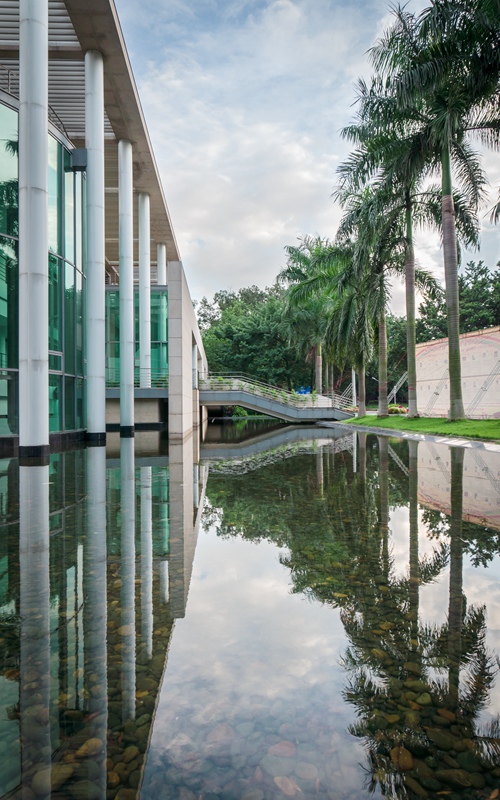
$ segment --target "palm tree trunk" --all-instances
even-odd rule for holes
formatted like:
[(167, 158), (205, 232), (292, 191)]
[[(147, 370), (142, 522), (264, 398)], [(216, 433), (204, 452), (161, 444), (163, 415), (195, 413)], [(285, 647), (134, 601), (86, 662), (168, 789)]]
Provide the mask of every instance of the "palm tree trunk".
[(389, 573), (389, 565), (390, 561), (389, 554), (389, 480), (388, 476), (389, 468), (389, 460), (388, 447), (389, 441), (386, 436), (378, 436), (379, 450), (379, 481), (380, 503), (380, 523), (381, 545), (381, 555), (383, 574), (387, 577)]
[(366, 485), (366, 470), (367, 466), (366, 451), (366, 447), (367, 433), (359, 431), (357, 435), (358, 436), (359, 458), (359, 473), (364, 485)]
[(328, 393), (329, 379), (329, 375), (330, 367), (328, 363), (328, 362), (325, 363), (324, 374), (324, 384), (322, 388), (326, 395)]
[(460, 447), (451, 447), (450, 451), (451, 461), (451, 486), (450, 490), (451, 510), (450, 539), (450, 568), (449, 591), (448, 632), (449, 682), (449, 695), (453, 708), (458, 704), (459, 679), (462, 645), (463, 603), (463, 551), (462, 530), (464, 449)]
[(321, 344), (316, 345), (316, 350), (315, 365), (316, 369), (315, 380), (315, 388), (317, 393), (321, 395), (322, 387), (322, 348)]
[(443, 244), (445, 275), (447, 311), (450, 400), (449, 416), (451, 420), (461, 419), (465, 417), (462, 396), (460, 346), (459, 331), (459, 300), (457, 258), (457, 242), (455, 224), (455, 216), (452, 192), (451, 170), (449, 146), (445, 145), (442, 156), (442, 214)]
[(358, 417), (362, 417), (366, 415), (366, 397), (365, 374), (365, 365), (363, 364), (358, 367)]
[(416, 639), (418, 635), (419, 591), (420, 580), (418, 523), (418, 442), (410, 439), (408, 443), (409, 451), (409, 585), (409, 598), (411, 633), (411, 638)]
[(379, 357), (378, 380), (378, 416), (383, 417), (388, 415), (388, 393), (387, 370), (387, 333), (385, 308), (383, 308), (379, 316), (378, 326), (379, 338)]
[(406, 191), (406, 230), (405, 275), (406, 312), (407, 322), (407, 357), (408, 379), (408, 416), (412, 418), (418, 417), (417, 396), (416, 351), (415, 293), (415, 261), (412, 224), (412, 203), (409, 190)]

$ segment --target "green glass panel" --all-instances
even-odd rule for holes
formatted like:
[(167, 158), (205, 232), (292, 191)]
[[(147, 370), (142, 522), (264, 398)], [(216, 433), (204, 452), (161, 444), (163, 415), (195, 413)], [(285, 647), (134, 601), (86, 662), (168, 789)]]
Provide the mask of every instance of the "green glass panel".
[(18, 369), (18, 272), (17, 241), (0, 235), (0, 368)]
[(120, 373), (119, 326), (119, 293), (115, 290), (106, 290), (106, 361), (107, 381), (108, 385), (119, 385)]
[(53, 354), (49, 353), (49, 371), (62, 371), (62, 355)]
[(63, 380), (61, 375), (53, 374), (49, 374), (49, 428), (51, 432), (62, 430), (62, 390), (63, 386), (62, 381)]
[(83, 222), (82, 213), (83, 209), (82, 198), (82, 174), (78, 172), (74, 174), (75, 188), (75, 244), (75, 263), (79, 270), (83, 270), (83, 243), (82, 239), (83, 235)]
[(18, 405), (19, 401), (18, 382), (18, 373), (15, 371), (2, 371), (0, 374), (0, 436), (7, 436), (19, 433), (18, 422)]
[(71, 377), (65, 377), (64, 381), (65, 389), (64, 399), (65, 411), (65, 430), (74, 430), (76, 426), (75, 423), (75, 379)]
[(166, 379), (168, 375), (168, 343), (152, 342), (151, 349), (151, 363), (152, 375), (155, 381), (161, 380), (164, 375)]
[(151, 341), (168, 342), (168, 307), (167, 292), (152, 291), (151, 296)]
[(76, 429), (81, 429), (85, 427), (84, 406), (84, 388), (85, 382), (83, 378), (77, 378), (76, 383)]
[(76, 305), (75, 309), (76, 321), (75, 333), (76, 347), (76, 373), (83, 376), (84, 344), (83, 317), (83, 276), (77, 269), (75, 272), (76, 283), (75, 292), (75, 301)]
[(61, 154), (62, 148), (54, 138), (49, 135), (48, 140), (48, 245), (50, 251), (60, 254), (61, 250), (60, 242), (61, 238), (61, 177), (62, 173), (61, 162)]
[(1, 133), (0, 142), (0, 233), (14, 236), (18, 236), (18, 112), (3, 105), (0, 105), (0, 129)]
[(135, 334), (135, 340), (137, 347), (137, 351), (136, 355), (138, 358), (138, 349), (140, 338), (139, 313), (139, 293), (136, 289), (134, 292), (134, 318), (135, 328), (134, 326)]
[(64, 369), (65, 373), (74, 374), (76, 363), (75, 340), (75, 269), (71, 264), (65, 263), (64, 302)]
[[(64, 229), (65, 233), (64, 240), (64, 253), (66, 260), (75, 263), (75, 210), (74, 187), (74, 172), (65, 172), (64, 177)], [(66, 150), (64, 151), (65, 159), (70, 157)]]
[(49, 254), (49, 349), (62, 352), (62, 301), (61, 292), (62, 264), (58, 258), (53, 254)]

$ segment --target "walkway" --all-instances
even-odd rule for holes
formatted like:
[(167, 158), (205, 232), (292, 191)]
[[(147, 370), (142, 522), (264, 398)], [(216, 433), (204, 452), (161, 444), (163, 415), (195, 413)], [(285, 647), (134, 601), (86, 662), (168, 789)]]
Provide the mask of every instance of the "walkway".
[(255, 380), (244, 375), (226, 375), (212, 374), (199, 379), (199, 405), (210, 407), (231, 406), (239, 406), (290, 422), (307, 422), (345, 420), (354, 417), (352, 413), (345, 410), (347, 404), (344, 398), (334, 394), (333, 399), (322, 395), (300, 394), (284, 390)]

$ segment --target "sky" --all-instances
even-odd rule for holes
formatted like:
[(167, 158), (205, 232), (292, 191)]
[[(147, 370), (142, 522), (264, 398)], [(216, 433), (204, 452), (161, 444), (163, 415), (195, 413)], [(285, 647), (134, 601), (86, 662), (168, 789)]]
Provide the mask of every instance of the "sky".
[[(269, 286), (286, 263), (285, 247), (307, 234), (333, 238), (342, 213), (331, 197), (335, 186), (337, 166), (347, 157), (350, 147), (339, 131), (352, 120), (356, 80), (371, 73), (367, 51), (391, 21), (387, 0), (140, 0), (115, 0), (121, 22), (192, 297), (198, 300), (221, 289), (235, 290), (248, 285)], [(417, 260), (443, 280), (439, 235), (427, 231), (417, 234)], [(498, 234), (485, 217), (481, 251), (470, 256), (484, 259), (491, 268), (500, 258)], [(492, 185), (500, 184), (500, 160), (496, 154), (486, 153), (484, 162)], [(404, 289), (398, 282), (393, 287), (393, 311), (404, 314)], [(428, 4), (426, 0), (410, 0), (409, 8), (417, 13)]]

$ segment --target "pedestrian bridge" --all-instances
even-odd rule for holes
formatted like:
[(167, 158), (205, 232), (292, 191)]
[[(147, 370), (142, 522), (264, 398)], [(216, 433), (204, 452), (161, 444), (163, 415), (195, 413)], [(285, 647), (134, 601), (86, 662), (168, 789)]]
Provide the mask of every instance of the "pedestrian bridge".
[(315, 422), (325, 420), (344, 420), (352, 417), (353, 413), (345, 409), (349, 407), (348, 401), (340, 395), (327, 396), (292, 392), (255, 380), (244, 375), (232, 375), (210, 374), (209, 376), (199, 377), (198, 382), (200, 405), (208, 407), (238, 406), (291, 422)]

